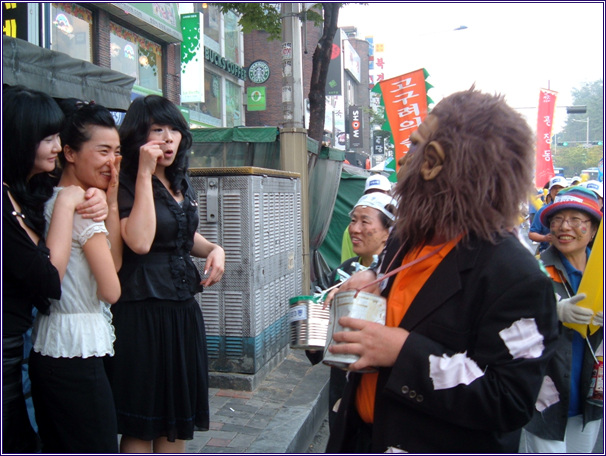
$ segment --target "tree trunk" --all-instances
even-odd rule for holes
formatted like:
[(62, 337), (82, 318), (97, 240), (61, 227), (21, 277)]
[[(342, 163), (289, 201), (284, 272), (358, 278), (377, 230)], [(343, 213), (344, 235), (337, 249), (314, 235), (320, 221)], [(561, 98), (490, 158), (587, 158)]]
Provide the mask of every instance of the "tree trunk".
[(325, 88), (328, 70), (331, 59), (332, 47), (334, 36), (337, 30), (339, 10), (342, 3), (322, 3), (324, 15), (323, 33), (314, 52), (312, 59), (312, 71), (309, 96), (310, 116), (308, 135), (312, 139), (322, 142), (324, 133), (325, 115)]

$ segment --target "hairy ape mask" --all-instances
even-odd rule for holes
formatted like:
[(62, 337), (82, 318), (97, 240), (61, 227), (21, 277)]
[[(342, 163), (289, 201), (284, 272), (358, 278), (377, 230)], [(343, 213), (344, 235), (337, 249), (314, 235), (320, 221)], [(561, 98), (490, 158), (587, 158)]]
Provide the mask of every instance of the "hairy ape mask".
[(534, 135), (522, 116), (506, 104), (502, 96), (481, 93), (473, 87), (469, 90), (452, 94), (439, 102), (411, 138), (412, 146), (398, 177), (395, 195), (399, 202), (395, 232), (408, 249), (426, 243), (446, 242), (462, 234), (466, 237), (473, 236), (493, 241), (496, 236), (512, 229), (517, 223), (521, 203), (527, 199), (532, 189), (534, 153)]

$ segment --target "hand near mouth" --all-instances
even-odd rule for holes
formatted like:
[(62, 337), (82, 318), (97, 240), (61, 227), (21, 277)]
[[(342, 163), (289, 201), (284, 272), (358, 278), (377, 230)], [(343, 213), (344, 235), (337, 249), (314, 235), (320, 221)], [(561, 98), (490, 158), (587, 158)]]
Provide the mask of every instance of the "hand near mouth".
[(158, 160), (163, 157), (164, 153), (161, 148), (161, 145), (165, 144), (165, 141), (152, 140), (140, 147), (139, 166), (139, 172), (147, 172), (150, 176), (155, 173), (157, 162)]
[(110, 169), (111, 176), (107, 191), (107, 199), (108, 205), (117, 204), (119, 179), (120, 165), (123, 156), (116, 156), (115, 161), (109, 161), (108, 165)]

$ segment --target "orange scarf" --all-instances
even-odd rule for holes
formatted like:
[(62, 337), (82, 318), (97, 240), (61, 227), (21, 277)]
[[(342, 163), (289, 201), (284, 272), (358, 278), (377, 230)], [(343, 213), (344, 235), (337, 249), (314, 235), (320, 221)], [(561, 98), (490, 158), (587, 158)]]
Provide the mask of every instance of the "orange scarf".
[[(408, 268), (401, 271), (397, 274), (387, 299), (386, 327), (398, 327), (409, 307), (420, 290), (447, 254), (451, 251), (462, 237), (458, 237), (448, 243), (436, 254)], [(374, 410), (378, 373), (368, 373), (362, 375), (361, 381), (356, 392), (356, 405), (359, 415), (365, 423), (374, 423)], [(427, 245), (409, 252), (403, 259), (402, 265), (411, 262), (428, 254), (440, 247)]]

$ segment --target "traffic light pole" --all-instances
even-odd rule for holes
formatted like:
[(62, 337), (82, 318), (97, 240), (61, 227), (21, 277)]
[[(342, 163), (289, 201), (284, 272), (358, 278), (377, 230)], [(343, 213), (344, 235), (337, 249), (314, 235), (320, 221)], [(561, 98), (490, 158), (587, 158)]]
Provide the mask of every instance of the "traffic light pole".
[(587, 119), (583, 121), (583, 120), (570, 119), (573, 121), (576, 122), (586, 123), (586, 147), (589, 147), (589, 117), (587, 117)]

